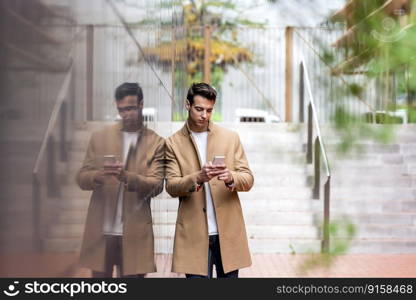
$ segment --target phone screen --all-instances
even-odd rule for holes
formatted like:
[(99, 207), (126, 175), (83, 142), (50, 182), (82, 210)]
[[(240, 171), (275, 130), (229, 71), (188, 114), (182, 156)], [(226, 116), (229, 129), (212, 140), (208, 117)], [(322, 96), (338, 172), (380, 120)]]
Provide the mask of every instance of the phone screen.
[(103, 158), (103, 163), (104, 167), (115, 164), (116, 162), (116, 157), (113, 155), (105, 155)]
[(215, 166), (217, 165), (221, 165), (225, 164), (225, 156), (214, 156), (213, 162), (211, 163)]

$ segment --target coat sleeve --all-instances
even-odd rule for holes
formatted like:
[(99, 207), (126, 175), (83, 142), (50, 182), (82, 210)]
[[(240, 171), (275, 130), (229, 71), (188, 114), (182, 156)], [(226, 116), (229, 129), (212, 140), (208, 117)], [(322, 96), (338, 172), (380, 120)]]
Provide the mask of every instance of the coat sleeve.
[(166, 190), (169, 195), (174, 198), (179, 197), (183, 197), (188, 195), (196, 190), (198, 172), (197, 172), (183, 176), (172, 146), (168, 141), (166, 144)]
[(240, 140), (238, 134), (236, 134), (235, 140), (235, 144), (234, 151), (235, 149), (234, 160), (234, 170), (231, 171), (234, 181), (234, 186), (233, 190), (240, 191), (249, 191), (252, 187), (254, 183), (254, 178), (248, 164), (244, 150)]
[(94, 175), (98, 172), (98, 168), (96, 164), (96, 155), (94, 143), (95, 139), (95, 135), (94, 132), (90, 139), (85, 158), (84, 159), (83, 164), (81, 168), (76, 175), (76, 179), (77, 183), (82, 190), (94, 190), (101, 185), (95, 182), (94, 181)]
[(127, 171), (127, 191), (137, 191), (141, 196), (146, 198), (151, 197), (155, 197), (163, 191), (163, 185), (164, 175), (165, 167), (164, 169), (165, 153), (165, 142), (163, 138), (159, 138), (159, 139), (155, 141), (155, 146), (150, 149), (148, 149), (150, 158), (147, 165), (147, 169), (144, 173), (147, 175), (138, 174), (131, 172)]

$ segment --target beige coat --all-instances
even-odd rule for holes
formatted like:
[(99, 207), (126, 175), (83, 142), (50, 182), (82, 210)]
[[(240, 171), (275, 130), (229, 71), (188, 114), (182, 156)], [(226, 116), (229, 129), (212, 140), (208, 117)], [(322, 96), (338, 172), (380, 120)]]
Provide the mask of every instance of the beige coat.
[[(144, 127), (139, 132), (139, 138), (136, 149), (132, 154), (127, 170), (128, 182), (124, 190), (123, 209), (123, 237), (122, 241), (123, 275), (148, 273), (156, 271), (154, 256), (154, 241), (150, 203), (150, 199), (160, 193), (163, 188), (164, 166), (164, 139), (151, 130)], [(121, 122), (94, 133), (91, 138), (83, 165), (77, 175), (77, 182), (82, 190), (93, 190), (88, 211), (80, 257), (80, 262), (82, 266), (98, 271), (104, 271), (105, 265), (105, 240), (102, 232), (105, 205), (109, 206), (112, 211), (116, 210), (117, 195), (119, 183), (116, 179), (108, 180), (103, 184), (97, 185), (93, 180), (95, 174), (102, 165), (102, 156), (112, 154), (121, 159), (123, 143), (122, 139)]]
[[(173, 197), (179, 197), (179, 205), (175, 233), (172, 268), (172, 272), (207, 275), (208, 263), (208, 232), (205, 194), (202, 188), (197, 192), (193, 191), (196, 184), (197, 175), (201, 168), (198, 151), (195, 142), (190, 134), (187, 123), (182, 129), (166, 140), (166, 190)], [(218, 126), (211, 122), (208, 130), (207, 161), (212, 160), (215, 155), (224, 155), (227, 168), (231, 171), (235, 182), (235, 188), (232, 192), (225, 186), (224, 182), (214, 178), (209, 183), (211, 189), (213, 202), (216, 214), (224, 273), (250, 266), (251, 262), (242, 210), (237, 191), (250, 191), (254, 181), (242, 146), (237, 133)]]

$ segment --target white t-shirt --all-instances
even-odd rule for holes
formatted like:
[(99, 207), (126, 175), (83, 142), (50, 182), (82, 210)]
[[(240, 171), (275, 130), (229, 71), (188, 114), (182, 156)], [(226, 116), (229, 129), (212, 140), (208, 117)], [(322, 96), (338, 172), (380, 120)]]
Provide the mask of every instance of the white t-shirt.
[[(122, 210), (123, 212), (123, 202), (124, 184), (120, 184), (120, 190), (118, 196), (119, 196), (117, 201), (116, 212), (112, 211), (106, 206), (105, 209), (104, 227), (103, 232), (107, 235), (122, 235), (123, 233)], [(125, 163), (130, 145), (135, 146), (137, 142), (138, 136), (138, 132), (123, 132), (123, 143), (122, 154), (123, 156), (122, 161), (124, 165)]]
[[(208, 228), (208, 235), (214, 235), (218, 233), (215, 210), (214, 207), (210, 187), (207, 181), (204, 184), (204, 188), (206, 203), (206, 208)], [(203, 132), (195, 132), (191, 131), (192, 136), (193, 136), (199, 152), (201, 166), (203, 166), (206, 162), (207, 143), (208, 133), (207, 131)]]

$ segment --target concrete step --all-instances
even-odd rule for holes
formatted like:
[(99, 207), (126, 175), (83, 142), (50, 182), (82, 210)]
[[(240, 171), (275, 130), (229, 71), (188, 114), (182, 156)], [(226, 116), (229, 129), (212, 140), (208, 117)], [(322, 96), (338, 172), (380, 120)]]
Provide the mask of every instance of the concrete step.
[(367, 187), (368, 186), (372, 186), (376, 187), (380, 186), (389, 187), (406, 187), (410, 188), (412, 187), (416, 187), (416, 179), (409, 176), (402, 175), (398, 176), (394, 174), (390, 174), (380, 173), (379, 176), (367, 176), (364, 174), (360, 175), (356, 174), (351, 174), (347, 176), (338, 177), (334, 176), (331, 181), (331, 186), (336, 187), (349, 186), (354, 187), (362, 185)]
[(311, 210), (309, 211), (300, 211), (302, 210), (286, 212), (288, 211), (277, 211), (269, 209), (261, 214), (257, 211), (245, 211), (244, 214), (245, 223), (248, 225), (298, 225), (313, 226), (319, 223), (322, 218), (319, 218), (319, 213)]
[(296, 165), (289, 163), (264, 162), (259, 162), (253, 161), (248, 163), (250, 168), (253, 172), (263, 172), (266, 174), (273, 174), (302, 175), (306, 174), (312, 169), (311, 165)]
[(284, 164), (305, 165), (306, 163), (306, 154), (300, 153), (271, 153), (251, 152), (247, 152), (246, 155), (249, 165), (251, 162), (260, 163), (279, 163)]
[(298, 139), (290, 138), (286, 138), (283, 142), (282, 139), (277, 139), (273, 138), (257, 140), (251, 140), (247, 139), (242, 141), (243, 147), (245, 151), (249, 153), (252, 152), (272, 152), (281, 153), (285, 152), (292, 153), (306, 153), (306, 144)]
[(260, 198), (256, 200), (249, 200), (241, 199), (241, 203), (243, 212), (248, 213), (253, 213), (257, 212), (260, 214), (266, 214), (269, 210), (286, 212), (290, 213), (292, 211), (308, 211), (312, 210), (314, 211), (318, 211), (323, 208), (323, 203), (320, 201), (312, 199), (305, 199), (300, 200), (292, 199), (287, 199), (265, 200)]
[(317, 253), (321, 251), (321, 239), (305, 238), (263, 238), (261, 239), (250, 239), (248, 240), (251, 253), (284, 253), (286, 254), (291, 253), (294, 251), (297, 253)]
[(405, 163), (408, 164), (415, 164), (416, 162), (416, 154), (408, 154), (410, 155), (405, 155), (403, 156), (404, 160)]
[(394, 176), (409, 175), (409, 169), (406, 165), (402, 164), (398, 165), (381, 165), (365, 164), (357, 165), (353, 166), (349, 165), (344, 166), (341, 162), (336, 162), (336, 166), (331, 164), (331, 173), (333, 176), (338, 178), (351, 176), (352, 174), (361, 176), (366, 177), (376, 177), (381, 174), (385, 174), (389, 176)]
[(407, 171), (409, 175), (414, 175), (412, 176), (416, 175), (416, 164), (408, 163), (407, 166)]
[(367, 154), (358, 155), (353, 157), (349, 156), (350, 157), (341, 157), (337, 155), (331, 154), (328, 155), (330, 163), (335, 166), (335, 170), (339, 166), (343, 167), (348, 166), (360, 166), (367, 165), (371, 166), (380, 165), (399, 165), (404, 163), (403, 154), (398, 153), (377, 154), (369, 153)]
[(321, 234), (319, 233), (318, 228), (310, 226), (296, 225), (247, 225), (246, 227), (247, 235), (249, 239), (262, 239), (269, 238), (267, 239), (280, 238), (286, 238), (290, 239), (292, 238), (296, 239), (301, 238), (318, 239)]
[(387, 213), (412, 212), (416, 213), (416, 201), (401, 201), (396, 199), (394, 202), (388, 201), (381, 201), (377, 200), (369, 201), (354, 201), (356, 199), (351, 199), (352, 201), (331, 201), (331, 212), (343, 212), (349, 214), (367, 212), (366, 213), (372, 212), (373, 213)]
[(254, 179), (255, 181), (255, 185), (260, 188), (261, 187), (268, 187), (272, 186), (287, 187), (312, 186), (308, 181), (306, 176), (302, 175), (297, 175), (275, 174), (274, 176), (255, 172), (253, 172)]
[(363, 239), (391, 239), (395, 238), (406, 239), (416, 239), (416, 226), (390, 225), (378, 224), (380, 225), (366, 225), (358, 226), (357, 234), (356, 238)]
[[(365, 143), (357, 142), (353, 144), (355, 148), (353, 151), (354, 153), (359, 154), (365, 153), (378, 154), (389, 154), (400, 153), (401, 151), (401, 144), (397, 143), (379, 144), (381, 143)], [(328, 143), (330, 144), (326, 144), (326, 149), (331, 152), (335, 151), (339, 145), (338, 143)]]
[(416, 239), (407, 238), (407, 239), (392, 238), (390, 239), (356, 239), (352, 241), (351, 246), (348, 251), (349, 254), (372, 254), (370, 253), (379, 254), (405, 254), (416, 253)]
[[(347, 214), (335, 211), (331, 215), (331, 219), (340, 219), (345, 216), (352, 222), (358, 226), (365, 225), (379, 224), (390, 225), (401, 225), (412, 226), (416, 225), (416, 213), (382, 213), (378, 214), (374, 213), (349, 214)], [(322, 220), (319, 216), (317, 220)]]
[(399, 200), (402, 201), (407, 201), (416, 200), (416, 190), (411, 187), (394, 187), (394, 188), (383, 186), (372, 186), (358, 185), (354, 188), (342, 186), (335, 187), (331, 187), (331, 195), (332, 203), (347, 201), (390, 201), (394, 203)]
[(400, 152), (404, 155), (412, 155), (416, 154), (416, 143), (401, 143), (400, 146)]

